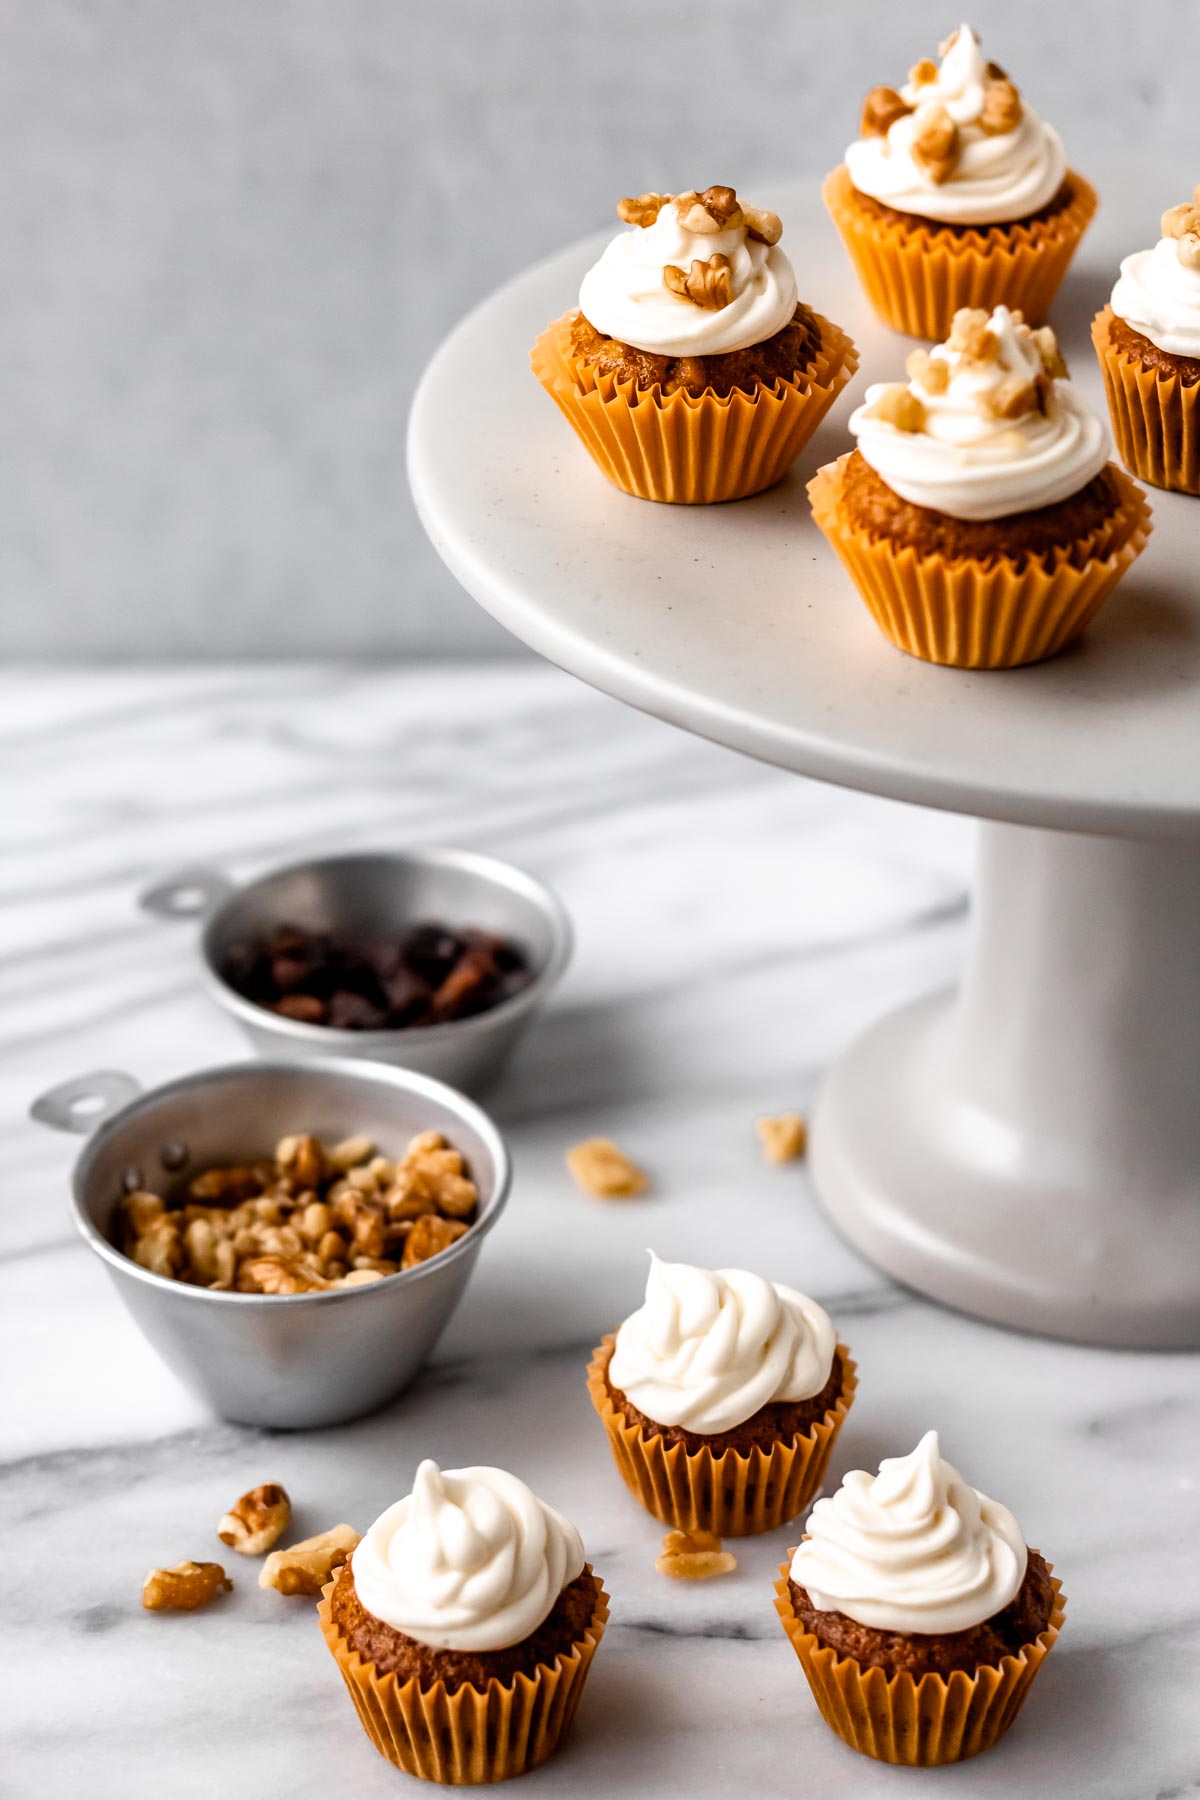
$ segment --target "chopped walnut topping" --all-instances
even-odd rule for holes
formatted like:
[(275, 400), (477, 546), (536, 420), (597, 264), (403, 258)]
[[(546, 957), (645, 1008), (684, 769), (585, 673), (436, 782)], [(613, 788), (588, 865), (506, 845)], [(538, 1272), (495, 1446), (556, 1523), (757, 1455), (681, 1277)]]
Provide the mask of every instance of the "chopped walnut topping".
[(292, 1507), (286, 1491), (279, 1483), (265, 1483), (243, 1494), (218, 1523), (217, 1534), (222, 1542), (243, 1555), (256, 1556), (270, 1550), (291, 1521)]
[(1068, 375), (1068, 369), (1060, 350), (1056, 336), (1052, 328), (1047, 325), (1030, 331), (1031, 341), (1039, 356), (1045, 375), (1051, 379), (1065, 379)]
[(1005, 420), (1017, 419), (1039, 409), (1041, 397), (1037, 383), (1019, 374), (1013, 374), (981, 393), (978, 398), (979, 409), (987, 416)]
[(674, 202), (679, 219), (684, 228), (700, 235), (714, 235), (742, 223), (742, 216), (735, 190), (726, 186), (710, 186), (701, 193), (691, 190), (676, 196)]
[(189, 1560), (171, 1567), (151, 1569), (145, 1577), (142, 1593), (142, 1607), (149, 1611), (166, 1610), (191, 1611), (207, 1604), (220, 1592), (232, 1590), (233, 1584), (219, 1564), (212, 1562), (197, 1562)]
[(1175, 240), (1177, 258), (1182, 266), (1191, 270), (1200, 271), (1200, 184), (1194, 191), (1193, 203), (1185, 203), (1170, 209), (1162, 215), (1161, 227), (1162, 235)]
[(924, 430), (926, 413), (923, 403), (904, 383), (886, 384), (867, 408), (864, 416), (891, 424), (898, 430), (915, 433)]
[(949, 385), (950, 367), (945, 358), (932, 356), (926, 349), (916, 349), (906, 358), (905, 369), (911, 381), (915, 381), (931, 394), (944, 393)]
[(638, 227), (645, 228), (654, 224), (661, 210), (670, 200), (672, 196), (653, 193), (647, 193), (639, 196), (622, 198), (617, 204), (617, 215), (625, 223)]
[(566, 1160), (569, 1171), (584, 1191), (598, 1198), (620, 1198), (640, 1195), (648, 1187), (648, 1176), (609, 1139), (591, 1138), (567, 1150)]
[(864, 100), (860, 120), (860, 137), (865, 139), (877, 136), (885, 137), (894, 123), (914, 111), (895, 89), (887, 86), (878, 86), (869, 91)]
[(806, 1146), (807, 1130), (804, 1119), (794, 1111), (775, 1116), (761, 1116), (755, 1121), (764, 1157), (770, 1163), (780, 1165), (794, 1160), (803, 1154)]
[(916, 165), (936, 186), (945, 182), (953, 172), (958, 159), (960, 144), (958, 128), (945, 108), (936, 103), (918, 109), (910, 152)]
[(258, 1585), (265, 1589), (273, 1589), (286, 1596), (318, 1595), (336, 1568), (345, 1563), (359, 1542), (359, 1533), (343, 1522), (325, 1532), (283, 1550), (273, 1551), (266, 1559), (259, 1574)]
[(673, 1578), (697, 1580), (731, 1572), (737, 1567), (736, 1556), (722, 1549), (721, 1539), (712, 1532), (700, 1530), (673, 1530), (664, 1537), (662, 1551), (655, 1564), (658, 1572)]
[(937, 65), (931, 58), (926, 57), (920, 59), (909, 72), (909, 82), (915, 86), (923, 86), (932, 84), (937, 82), (939, 73)]
[(706, 310), (721, 310), (732, 302), (731, 264), (727, 256), (717, 253), (705, 261), (694, 258), (687, 273), (676, 265), (668, 264), (663, 269), (664, 285), (672, 292)]
[(743, 206), (742, 213), (748, 236), (771, 247), (780, 241), (782, 233), (782, 224), (778, 215), (767, 209)]
[(1006, 77), (989, 81), (985, 87), (982, 108), (979, 119), (980, 127), (986, 135), (997, 135), (1013, 131), (1022, 119), (1022, 103), (1016, 86)]

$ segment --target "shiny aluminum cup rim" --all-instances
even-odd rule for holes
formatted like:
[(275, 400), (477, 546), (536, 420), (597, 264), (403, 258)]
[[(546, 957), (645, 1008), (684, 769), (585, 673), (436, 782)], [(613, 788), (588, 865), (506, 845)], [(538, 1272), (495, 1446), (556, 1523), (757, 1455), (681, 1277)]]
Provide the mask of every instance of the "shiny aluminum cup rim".
[(92, 1219), (85, 1204), (84, 1191), (90, 1165), (103, 1141), (136, 1113), (153, 1110), (158, 1102), (219, 1077), (254, 1078), (267, 1073), (292, 1078), (298, 1073), (295, 1062), (257, 1058), (207, 1067), (147, 1089), (101, 1122), (87, 1140), (73, 1167), (70, 1200), (74, 1224), (88, 1247), (110, 1267), (184, 1303), (287, 1306), (345, 1303), (415, 1282), (467, 1252), (486, 1236), (506, 1206), (512, 1183), (512, 1163), (503, 1138), (488, 1114), (469, 1098), (447, 1084), (415, 1071), (361, 1059), (333, 1057), (310, 1060), (303, 1065), (303, 1074), (325, 1074), (385, 1086), (439, 1101), (470, 1125), (489, 1148), (497, 1176), (486, 1210), (459, 1240), (425, 1261), (374, 1282), (341, 1289), (294, 1295), (241, 1293), (195, 1286), (147, 1270), (114, 1246)]
[[(573, 945), (573, 930), (567, 909), (553, 889), (520, 866), (482, 852), (443, 847), (394, 851), (355, 850), (276, 865), (249, 881), (240, 884), (209, 913), (202, 926), (198, 943), (206, 989), (219, 1004), (246, 1025), (361, 1058), (374, 1048), (414, 1044), (443, 1045), (485, 1035), (490, 1030), (513, 1021), (539, 1004), (559, 981), (569, 961)], [(482, 1013), (433, 1025), (380, 1028), (365, 1030), (334, 1027), (290, 1019), (242, 996), (220, 973), (211, 945), (225, 911), (255, 887), (281, 877), (309, 871), (325, 864), (355, 861), (404, 863), (427, 867), (468, 870), (510, 890), (524, 891), (549, 921), (554, 942), (549, 957), (524, 990)]]

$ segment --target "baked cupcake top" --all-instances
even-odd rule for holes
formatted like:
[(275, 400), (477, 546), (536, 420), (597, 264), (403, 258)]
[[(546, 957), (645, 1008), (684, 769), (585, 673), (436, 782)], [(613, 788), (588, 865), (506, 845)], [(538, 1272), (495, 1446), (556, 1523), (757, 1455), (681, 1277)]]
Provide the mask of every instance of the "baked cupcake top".
[(352, 1572), (357, 1595), (366, 1610), (395, 1630), (433, 1648), (469, 1652), (496, 1650), (516, 1644), (532, 1634), (550, 1613), (563, 1589), (584, 1571), (583, 1546), (576, 1528), (516, 1477), (496, 1467), (474, 1467), (444, 1472), (428, 1459), (419, 1465), (412, 1494), (389, 1507), (371, 1526), (352, 1555)]
[(630, 229), (615, 236), (582, 281), (578, 306), (597, 332), (651, 354), (667, 356), (709, 356), (745, 349), (766, 341), (789, 323), (797, 306), (797, 288), (792, 266), (779, 244), (782, 228), (776, 214), (743, 205), (732, 188), (712, 185), (702, 193), (648, 194), (620, 201), (617, 211)]
[(1124, 258), (1111, 298), (1112, 311), (1166, 354), (1200, 360), (1200, 186), (1195, 187), (1192, 204), (1183, 203), (1162, 214), (1161, 237), (1153, 249), (1136, 252)]
[(999, 65), (984, 60), (976, 34), (965, 23), (940, 46), (941, 66), (926, 57), (916, 64), (902, 88), (876, 87), (865, 97), (858, 140), (849, 146), (845, 160), (854, 188), (897, 210), (943, 223), (978, 225), (1010, 222), (1034, 215), (1057, 195), (1068, 169), (1059, 135), (1038, 117)]
[(914, 350), (906, 360), (907, 383), (873, 384), (848, 422), (863, 458), (896, 494), (913, 504), (964, 520), (989, 520), (1050, 506), (1079, 492), (1103, 468), (1110, 454), (1106, 425), (1082, 402), (1069, 380), (1051, 328), (1029, 329), (1019, 312), (1000, 305), (991, 314), (968, 308), (956, 313), (948, 340), (930, 351)]
[(739, 1269), (711, 1271), (681, 1263), (663, 1263), (652, 1253), (644, 1304), (619, 1327), (608, 1371), (610, 1382), (648, 1419), (706, 1436), (730, 1431), (773, 1402), (799, 1402), (820, 1393), (830, 1378), (837, 1338), (829, 1316), (815, 1301), (793, 1289)]
[(1025, 1578), (1028, 1554), (1022, 1531), (1011, 1511), (967, 1485), (957, 1470), (941, 1457), (937, 1431), (928, 1431), (910, 1456), (884, 1459), (876, 1476), (862, 1470), (848, 1472), (836, 1493), (817, 1502), (807, 1522), (806, 1536), (793, 1554), (791, 1576), (820, 1611), (836, 1611), (865, 1626), (907, 1634), (938, 1634), (968, 1629), (992, 1617), (1015, 1598)]

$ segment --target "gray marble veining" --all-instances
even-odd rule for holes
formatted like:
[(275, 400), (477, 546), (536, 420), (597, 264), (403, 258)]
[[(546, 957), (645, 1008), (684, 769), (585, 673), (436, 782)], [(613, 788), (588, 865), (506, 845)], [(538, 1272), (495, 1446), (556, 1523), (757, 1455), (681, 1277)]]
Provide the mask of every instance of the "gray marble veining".
[[(1196, 1358), (1109, 1353), (1023, 1338), (941, 1311), (892, 1286), (836, 1239), (817, 1210), (803, 1166), (769, 1170), (758, 1158), (751, 1122), (760, 1110), (809, 1105), (830, 1058), (883, 1008), (952, 976), (962, 943), (970, 825), (795, 780), (645, 721), (550, 670), (519, 664), (369, 672), (301, 668), (0, 677), (5, 851), (0, 868), (0, 1098), (7, 1128), (0, 1219), (0, 1511), (10, 1564), (0, 1635), (0, 1794), (7, 1800), (379, 1795), (408, 1791), (363, 1739), (305, 1604), (258, 1591), (247, 1563), (232, 1595), (193, 1618), (143, 1615), (139, 1582), (150, 1563), (214, 1555), (216, 1518), (253, 1481), (284, 1480), (304, 1532), (344, 1517), (361, 1526), (408, 1485), (418, 1457), (510, 1463), (576, 1520), (613, 1597), (613, 1618), (568, 1749), (527, 1787), (564, 1800), (813, 1794), (871, 1799), (933, 1787), (853, 1757), (821, 1725), (771, 1607), (771, 1581), (792, 1531), (741, 1545), (737, 1574), (709, 1585), (670, 1584), (653, 1571), (662, 1531), (624, 1495), (582, 1386), (590, 1346), (637, 1300), (646, 1246), (713, 1264), (741, 1261), (809, 1289), (828, 1306), (860, 1363), (860, 1394), (838, 1448), (834, 1474), (910, 1446), (930, 1422), (968, 1478), (1006, 1501), (1064, 1576), (1069, 1623), (1021, 1721), (996, 1753), (935, 1779), (950, 1798), (1176, 1800), (1200, 1787), (1195, 1678), (1200, 1647), (1200, 1368)], [(491, 1103), (518, 1163), (514, 1198), (432, 1367), (414, 1391), (380, 1414), (336, 1431), (288, 1437), (214, 1422), (157, 1364), (68, 1224), (63, 1194), (74, 1146), (26, 1122), (32, 1094), (90, 1066), (126, 1067), (149, 1082), (244, 1051), (235, 1029), (199, 992), (189, 927), (152, 924), (134, 908), (140, 884), (183, 861), (217, 861), (240, 875), (320, 847), (439, 841), (472, 844), (530, 864), (561, 889), (579, 928), (578, 955), (542, 1026)], [(648, 1199), (606, 1206), (578, 1195), (563, 1170), (563, 1148), (592, 1131), (617, 1136), (654, 1174)]]

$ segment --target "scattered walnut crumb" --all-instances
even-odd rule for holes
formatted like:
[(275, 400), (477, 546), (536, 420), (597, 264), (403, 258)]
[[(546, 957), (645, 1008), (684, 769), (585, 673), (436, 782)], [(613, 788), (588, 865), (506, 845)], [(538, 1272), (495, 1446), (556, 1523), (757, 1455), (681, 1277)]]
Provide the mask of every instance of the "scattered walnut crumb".
[(603, 1138), (591, 1138), (572, 1147), (565, 1153), (569, 1171), (584, 1191), (598, 1198), (621, 1198), (641, 1195), (648, 1188), (648, 1176), (614, 1142)]
[(722, 1549), (721, 1540), (715, 1533), (701, 1530), (686, 1531), (673, 1530), (665, 1536), (661, 1553), (655, 1564), (657, 1572), (676, 1579), (702, 1580), (733, 1571), (737, 1567), (736, 1556)]
[(258, 1585), (265, 1589), (273, 1589), (286, 1596), (319, 1595), (335, 1569), (345, 1563), (359, 1542), (359, 1534), (347, 1524), (341, 1523), (323, 1533), (281, 1550), (273, 1551), (266, 1559), (259, 1574)]
[(232, 1590), (233, 1584), (219, 1564), (212, 1562), (199, 1562), (188, 1560), (172, 1567), (150, 1569), (145, 1578), (142, 1591), (142, 1607), (150, 1611), (167, 1610), (192, 1611), (209, 1603), (219, 1592)]
[(225, 1544), (244, 1556), (259, 1556), (271, 1549), (291, 1521), (293, 1511), (287, 1491), (279, 1483), (264, 1483), (242, 1495), (220, 1521), (217, 1530), (218, 1537)]
[(765, 1160), (772, 1164), (780, 1165), (801, 1157), (806, 1149), (807, 1129), (805, 1120), (796, 1112), (791, 1111), (778, 1115), (762, 1115), (755, 1122)]

